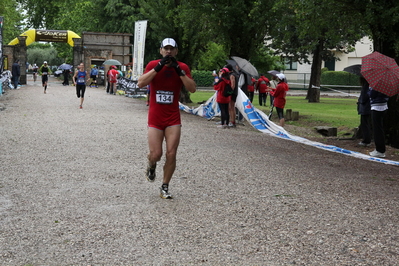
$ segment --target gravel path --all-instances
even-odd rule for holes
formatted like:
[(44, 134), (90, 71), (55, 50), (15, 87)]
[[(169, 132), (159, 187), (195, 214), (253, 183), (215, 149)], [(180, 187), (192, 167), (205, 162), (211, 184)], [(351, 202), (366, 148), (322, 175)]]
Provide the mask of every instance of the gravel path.
[(146, 107), (143, 100), (107, 95), (103, 88), (88, 88), (83, 111), (78, 108), (79, 102), (72, 87), (64, 87), (52, 79), (46, 95), (38, 82), (28, 81), (28, 85), (0, 97), (0, 105), (6, 108), (0, 114), (0, 174), (0, 265), (269, 265), (399, 265), (399, 186), (398, 167), (363, 160), (268, 136), (253, 130), (249, 125), (231, 129), (217, 129), (215, 123), (182, 112), (183, 127), (177, 169), (170, 185), (174, 200), (164, 200), (158, 197), (162, 167), (158, 167), (158, 177), (155, 183), (147, 182), (144, 175), (147, 151), (146, 132)]

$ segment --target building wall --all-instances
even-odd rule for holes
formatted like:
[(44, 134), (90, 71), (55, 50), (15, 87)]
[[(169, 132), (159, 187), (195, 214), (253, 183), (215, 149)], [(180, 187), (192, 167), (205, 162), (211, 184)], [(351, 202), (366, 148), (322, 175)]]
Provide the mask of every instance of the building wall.
[[(336, 55), (340, 60), (335, 62), (335, 71), (342, 71), (345, 67), (356, 64), (361, 64), (361, 58), (373, 52), (373, 45), (372, 41), (369, 37), (365, 37), (356, 43), (354, 51), (347, 54), (343, 53), (337, 53)], [(293, 72), (302, 73), (311, 73), (311, 64), (307, 64), (303, 63), (304, 64), (298, 64), (297, 71), (288, 71), (288, 73), (295, 73)], [(309, 61), (312, 61), (312, 56), (309, 56)], [(322, 67), (325, 67), (325, 63), (323, 60)]]
[(361, 64), (361, 58), (373, 52), (373, 45), (372, 41), (369, 37), (365, 37), (356, 43), (355, 47), (355, 51), (352, 52), (348, 54), (343, 54), (338, 55), (340, 59), (340, 61), (336, 61), (335, 66), (335, 70), (338, 71), (342, 71), (345, 67), (356, 64)]
[(75, 43), (74, 50), (74, 66), (78, 65), (83, 59), (86, 66), (90, 66), (92, 61), (100, 62), (109, 59), (116, 59), (124, 65), (128, 64), (132, 59), (132, 45), (130, 42), (130, 38), (134, 35), (125, 33), (113, 33), (91, 32), (83, 32), (81, 39), (74, 39)]

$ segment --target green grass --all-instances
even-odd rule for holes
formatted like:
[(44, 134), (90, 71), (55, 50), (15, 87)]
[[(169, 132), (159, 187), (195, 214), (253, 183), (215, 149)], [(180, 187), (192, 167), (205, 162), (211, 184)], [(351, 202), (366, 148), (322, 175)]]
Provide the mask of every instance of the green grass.
[[(299, 112), (299, 121), (286, 121), (287, 124), (304, 127), (325, 126), (338, 127), (338, 132), (345, 131), (340, 133), (343, 134), (352, 129), (359, 126), (360, 117), (357, 113), (357, 98), (346, 98), (342, 97), (338, 98), (327, 98), (321, 97), (319, 103), (309, 103), (305, 98), (305, 96), (287, 96), (287, 102), (284, 110), (291, 109)], [(190, 96), (193, 103), (189, 106), (199, 106), (198, 102), (206, 101), (213, 95), (214, 91), (198, 91)], [(267, 114), (270, 112), (270, 107), (258, 106), (258, 96), (255, 94), (254, 102), (254, 106)], [(269, 97), (267, 100), (269, 104)]]

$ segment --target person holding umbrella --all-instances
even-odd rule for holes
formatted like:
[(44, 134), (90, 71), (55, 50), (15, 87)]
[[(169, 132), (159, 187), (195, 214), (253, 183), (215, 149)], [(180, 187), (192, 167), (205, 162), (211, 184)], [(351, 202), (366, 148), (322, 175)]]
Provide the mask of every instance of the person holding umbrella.
[(369, 90), (371, 109), (371, 115), (373, 127), (374, 140), (376, 148), (373, 152), (369, 152), (371, 156), (384, 158), (386, 149), (385, 146), (385, 134), (383, 126), (383, 120), (388, 107), (388, 98), (399, 93), (399, 67), (394, 59), (376, 51), (372, 53), (363, 57), (362, 56), (361, 74), (367, 81), (370, 85), (370, 92)]
[(374, 151), (370, 152), (370, 156), (384, 158), (386, 149), (385, 142), (385, 134), (384, 130), (383, 121), (385, 115), (388, 108), (388, 103), (389, 97), (381, 92), (377, 91), (370, 87), (369, 93), (370, 99), (371, 110), (371, 114), (373, 129), (374, 142), (376, 147)]
[(233, 70), (233, 66), (231, 64), (228, 64), (223, 67), (229, 69), (229, 73), (230, 85), (233, 90), (233, 93), (230, 98), (229, 109), (229, 122), (228, 126), (231, 127), (236, 127), (236, 121), (235, 123), (236, 115), (235, 105), (238, 93), (238, 81), (239, 77), (237, 73)]
[[(117, 67), (113, 65), (110, 68), (110, 69), (107, 74), (108, 81), (109, 85), (109, 94), (111, 94), (115, 95), (116, 93), (116, 86), (117, 80), (119, 76), (119, 72), (117, 71)], [(108, 89), (107, 92), (108, 94)]]
[(71, 72), (71, 66), (67, 64), (66, 63), (64, 69), (63, 67), (63, 72), (64, 80), (62, 84), (64, 85), (62, 86), (69, 86), (69, 76)]

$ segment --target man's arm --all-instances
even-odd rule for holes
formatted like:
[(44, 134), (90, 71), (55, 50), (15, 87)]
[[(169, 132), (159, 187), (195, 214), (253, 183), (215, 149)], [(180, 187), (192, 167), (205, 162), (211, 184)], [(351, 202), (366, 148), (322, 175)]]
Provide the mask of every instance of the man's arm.
[(138, 80), (138, 84), (137, 84), (139, 88), (142, 88), (150, 84), (153, 78), (156, 76), (157, 72), (153, 69), (148, 72), (140, 76)]
[(196, 90), (196, 84), (194, 80), (190, 78), (185, 75), (184, 76), (180, 76), (181, 79), (185, 87), (189, 92), (194, 93)]

